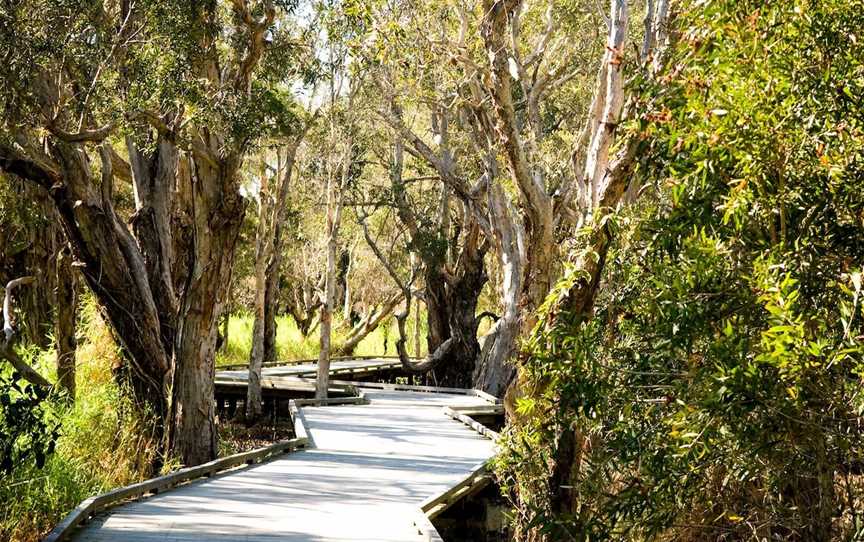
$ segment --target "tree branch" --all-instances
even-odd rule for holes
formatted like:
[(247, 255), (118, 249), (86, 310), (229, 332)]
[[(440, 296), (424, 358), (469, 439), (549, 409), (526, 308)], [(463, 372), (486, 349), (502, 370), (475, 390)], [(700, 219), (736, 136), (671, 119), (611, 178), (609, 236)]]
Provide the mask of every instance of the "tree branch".
[(234, 10), (240, 20), (247, 29), (249, 36), (246, 54), (242, 59), (238, 68), (236, 83), (236, 88), (249, 94), (251, 87), (252, 73), (263, 55), (265, 34), (275, 19), (275, 7), (272, 1), (268, 0), (264, 5), (265, 16), (260, 20), (255, 20), (245, 0), (232, 0)]
[(98, 143), (104, 141), (116, 127), (117, 123), (112, 121), (98, 128), (88, 129), (73, 133), (65, 131), (56, 126), (53, 121), (47, 125), (47, 129), (57, 138), (69, 143), (93, 142)]
[(18, 372), (28, 381), (41, 387), (52, 388), (51, 382), (49, 382), (36, 371), (23, 361), (14, 350), (12, 346), (12, 339), (14, 335), (14, 331), (12, 326), (11, 299), (13, 290), (20, 286), (33, 283), (36, 279), (32, 276), (25, 276), (9, 281), (6, 286), (3, 307), (3, 313), (4, 323), (3, 327), (4, 335), (2, 343), (0, 343), (0, 357), (4, 358), (9, 361)]

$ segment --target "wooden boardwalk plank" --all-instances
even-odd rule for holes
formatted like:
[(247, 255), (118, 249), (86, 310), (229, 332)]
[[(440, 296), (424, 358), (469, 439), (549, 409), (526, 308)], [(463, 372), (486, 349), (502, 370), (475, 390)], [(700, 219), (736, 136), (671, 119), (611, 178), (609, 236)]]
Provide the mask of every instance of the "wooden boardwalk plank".
[(92, 542), (123, 540), (132, 542), (241, 541), (334, 541), (397, 542), (428, 540), (415, 525), (419, 508), (422, 502), (455, 486), (493, 454), (493, 442), (444, 414), (442, 406), (481, 406), (489, 403), (477, 396), (365, 389), (370, 404), (303, 408), (303, 416), (316, 448), (287, 455), (271, 462), (217, 476), (111, 510), (103, 516), (97, 516), (79, 532), (74, 540)]

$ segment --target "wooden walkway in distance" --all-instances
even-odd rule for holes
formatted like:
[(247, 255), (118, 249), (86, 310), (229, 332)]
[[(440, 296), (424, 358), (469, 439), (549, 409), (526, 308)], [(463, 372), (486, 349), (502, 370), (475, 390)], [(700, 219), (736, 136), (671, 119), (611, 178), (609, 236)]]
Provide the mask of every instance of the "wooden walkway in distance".
[[(261, 384), (265, 399), (269, 396), (296, 397), (308, 397), (314, 395), (314, 381), (317, 375), (317, 363), (310, 362), (294, 363), (287, 362), (286, 364), (263, 367)], [(341, 359), (332, 361), (330, 371), (331, 380), (335, 381), (340, 378), (348, 380), (361, 379), (381, 379), (390, 380), (402, 374), (400, 360), (393, 358), (368, 358), (349, 360)], [(214, 382), (217, 401), (226, 397), (245, 398), (248, 375), (248, 368), (243, 369), (217, 370)], [(338, 396), (345, 394), (344, 386), (335, 383), (330, 387), (331, 394)]]
[(416, 524), (422, 502), (454, 487), (493, 455), (493, 442), (445, 414), (444, 406), (465, 407), (489, 405), (484, 399), (471, 395), (385, 390), (370, 388), (363, 390), (369, 404), (301, 408), (297, 414), (308, 433), (311, 447), (250, 468), (222, 474), (109, 510), (86, 523), (74, 539), (79, 541), (180, 542), (204, 541), (221, 542), (293, 541), (314, 542), (358, 541), (369, 542), (413, 542), (437, 539), (421, 533)]
[[(331, 378), (346, 376), (347, 377), (370, 374), (383, 371), (401, 368), (400, 360), (392, 358), (370, 358), (368, 359), (342, 360), (335, 360), (331, 362), (330, 372)], [(262, 368), (262, 378), (276, 378), (293, 377), (314, 378), (317, 374), (317, 363), (302, 363), (271, 366)], [(221, 370), (216, 372), (216, 380), (246, 381), (248, 377), (248, 368), (239, 370)]]

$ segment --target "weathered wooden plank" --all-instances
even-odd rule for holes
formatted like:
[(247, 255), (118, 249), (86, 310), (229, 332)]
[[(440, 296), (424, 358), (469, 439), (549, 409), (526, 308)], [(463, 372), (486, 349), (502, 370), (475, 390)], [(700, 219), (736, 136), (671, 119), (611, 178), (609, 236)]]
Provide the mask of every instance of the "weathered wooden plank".
[(452, 505), (457, 502), (469, 492), (475, 492), (487, 485), (491, 480), (485, 464), (478, 465), (466, 476), (460, 480), (449, 489), (424, 501), (420, 507), (430, 519), (433, 519)]
[(445, 407), (444, 412), (450, 417), (461, 422), (470, 427), (479, 433), (495, 441), (499, 440), (500, 434), (490, 429), (468, 416), (455, 410), (451, 407)]
[(475, 389), (471, 391), (473, 391), (476, 396), (484, 399), (489, 402), (493, 404), (501, 404), (501, 400), (493, 395), (490, 394), (482, 390)]
[(95, 507), (96, 496), (84, 500), (57, 525), (48, 535), (43, 542), (59, 542), (66, 539), (76, 528), (92, 514)]

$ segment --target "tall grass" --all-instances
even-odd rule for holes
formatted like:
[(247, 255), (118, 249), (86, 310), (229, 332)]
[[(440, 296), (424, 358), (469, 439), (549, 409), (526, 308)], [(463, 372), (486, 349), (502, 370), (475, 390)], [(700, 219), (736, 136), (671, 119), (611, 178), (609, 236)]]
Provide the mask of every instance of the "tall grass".
[[(276, 339), (277, 359), (281, 361), (317, 358), (320, 350), (319, 337), (319, 328), (314, 329), (308, 336), (304, 337), (291, 316), (279, 316), (277, 320), (277, 334)], [(224, 348), (217, 354), (217, 366), (246, 364), (250, 355), (253, 318), (250, 314), (238, 313), (230, 316), (228, 324), (228, 341)], [(394, 319), (390, 318), (386, 324), (378, 327), (359, 343), (354, 352), (356, 356), (397, 356), (395, 344), (398, 337), (398, 331)], [(336, 347), (347, 338), (351, 330), (338, 319), (334, 317), (332, 343)], [(414, 354), (413, 334), (414, 319), (412, 314), (405, 327), (408, 335), (408, 352)], [(421, 355), (425, 355), (426, 351), (425, 335), (426, 331), (426, 321), (425, 314), (421, 314), (420, 324), (421, 346)]]
[[(118, 388), (110, 370), (119, 363), (119, 352), (107, 328), (91, 305), (86, 305), (82, 317), (82, 334), (77, 355), (77, 397), (73, 406), (59, 401), (45, 402), (48, 415), (61, 421), (61, 432), (55, 450), (41, 470), (31, 463), (21, 464), (8, 476), (0, 476), (0, 540), (18, 542), (34, 542), (42, 537), (67, 513), (86, 497), (144, 479), (156, 452), (156, 447), (141, 422)], [(28, 352), (31, 363), (47, 377), (53, 380), (54, 353), (50, 351), (32, 351)]]

